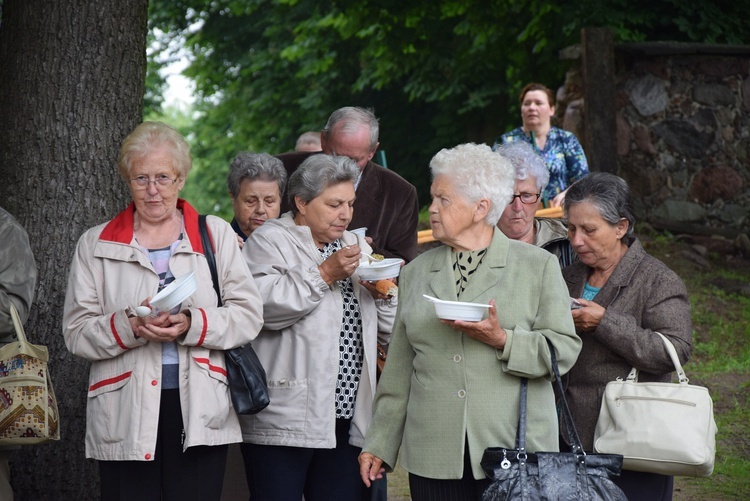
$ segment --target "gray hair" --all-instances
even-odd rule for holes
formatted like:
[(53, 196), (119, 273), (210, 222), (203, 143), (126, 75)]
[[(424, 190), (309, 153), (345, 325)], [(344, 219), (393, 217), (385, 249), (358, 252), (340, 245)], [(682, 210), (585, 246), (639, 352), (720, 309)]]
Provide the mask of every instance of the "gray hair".
[(283, 195), (287, 180), (287, 174), (282, 161), (266, 153), (254, 153), (245, 151), (237, 154), (230, 166), (227, 178), (227, 186), (231, 197), (236, 198), (239, 194), (242, 181), (246, 179), (250, 181), (259, 180), (273, 182), (277, 182), (279, 189), (279, 194)]
[(355, 186), (360, 176), (360, 170), (357, 164), (348, 157), (317, 154), (309, 157), (300, 165), (290, 177), (288, 191), (288, 200), (294, 214), (298, 214), (294, 198), (298, 197), (306, 203), (317, 197), (328, 187), (345, 182), (350, 182)]
[(495, 226), (505, 208), (509, 204), (514, 190), (515, 178), (515, 171), (509, 160), (504, 157), (493, 152), (491, 148), (484, 144), (467, 143), (459, 145), (451, 149), (442, 149), (431, 159), (430, 166), (433, 179), (441, 174), (449, 177), (454, 181), (456, 189), (471, 202), (475, 202), (482, 198), (490, 199), (491, 205), (490, 209), (485, 219), (485, 223), (490, 226)]
[(317, 149), (307, 150), (310, 151), (320, 151), (321, 147), (320, 132), (308, 131), (301, 134), (298, 138), (295, 145), (295, 151), (304, 151), (303, 149), (309, 146)]
[(542, 192), (546, 187), (549, 181), (550, 174), (543, 158), (539, 154), (535, 152), (531, 145), (523, 141), (515, 141), (515, 142), (499, 144), (493, 150), (509, 160), (515, 169), (516, 177), (517, 180), (524, 180), (532, 176), (536, 182), (537, 193)]
[(362, 126), (368, 126), (370, 133), (370, 150), (374, 149), (378, 143), (379, 133), (379, 124), (373, 110), (359, 107), (343, 107), (334, 111), (330, 116), (322, 132), (326, 139), (329, 141), (334, 128), (339, 132), (352, 132), (356, 131)]
[(117, 165), (119, 174), (127, 183), (130, 179), (133, 165), (155, 151), (165, 147), (170, 150), (171, 166), (177, 173), (179, 179), (185, 179), (190, 171), (192, 164), (189, 145), (182, 135), (173, 127), (163, 122), (146, 121), (137, 126), (124, 140), (119, 153)]
[(584, 202), (589, 202), (597, 209), (600, 215), (608, 224), (615, 226), (623, 218), (627, 220), (629, 225), (625, 236), (629, 239), (634, 231), (635, 219), (629, 187), (625, 180), (613, 174), (601, 172), (592, 172), (570, 186), (566, 193), (563, 205), (566, 217), (571, 206)]

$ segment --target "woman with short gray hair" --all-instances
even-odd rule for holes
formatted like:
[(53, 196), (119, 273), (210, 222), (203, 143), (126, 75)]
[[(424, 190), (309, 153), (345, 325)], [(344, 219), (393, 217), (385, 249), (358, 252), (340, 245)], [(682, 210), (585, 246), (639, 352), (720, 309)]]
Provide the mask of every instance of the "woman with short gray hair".
[(252, 499), (323, 499), (360, 499), (365, 489), (358, 476), (357, 458), (370, 422), (375, 388), (378, 332), (390, 333), (397, 301), (386, 301), (359, 279), (356, 270), (363, 252), (373, 252), (364, 238), (346, 231), (352, 216), (356, 182), (360, 172), (355, 162), (348, 158), (321, 154), (309, 157), (291, 176), (288, 189), (292, 210), (278, 219), (268, 221), (247, 239), (243, 252), (263, 299), (264, 327), (253, 345), (267, 372), (270, 406), (258, 415), (242, 417), (245, 465)]
[(269, 219), (274, 219), (279, 216), (281, 208), (281, 197), (286, 186), (287, 174), (282, 162), (278, 159), (266, 153), (239, 152), (236, 156), (230, 167), (227, 179), (227, 185), (232, 203), (234, 218), (231, 225), (243, 243), (251, 233)]
[(498, 228), (509, 238), (540, 247), (557, 256), (562, 269), (568, 266), (577, 258), (567, 239), (567, 227), (564, 221), (558, 218), (537, 218), (536, 213), (539, 206), (539, 199), (546, 186), (550, 176), (543, 159), (524, 141), (496, 145), (494, 151), (510, 161), (515, 169), (515, 184), (514, 193), (510, 203), (506, 205), (498, 223)]
[[(639, 369), (639, 381), (670, 382), (674, 366), (658, 332), (666, 336), (675, 348), (681, 363), (685, 364), (692, 353), (692, 331), (689, 300), (685, 285), (679, 277), (659, 260), (647, 254), (633, 232), (635, 220), (628, 186), (624, 180), (610, 173), (592, 173), (570, 186), (564, 201), (564, 208), (568, 221), (570, 243), (580, 260), (563, 270), (570, 296), (576, 298), (572, 315), (576, 330), (584, 343), (578, 361), (569, 373), (566, 394), (584, 449), (592, 452), (595, 430), (605, 386), (608, 382), (627, 376), (633, 366)], [(649, 473), (623, 470), (620, 476), (612, 479), (630, 499), (653, 501), (668, 501), (672, 499), (673, 477)]]

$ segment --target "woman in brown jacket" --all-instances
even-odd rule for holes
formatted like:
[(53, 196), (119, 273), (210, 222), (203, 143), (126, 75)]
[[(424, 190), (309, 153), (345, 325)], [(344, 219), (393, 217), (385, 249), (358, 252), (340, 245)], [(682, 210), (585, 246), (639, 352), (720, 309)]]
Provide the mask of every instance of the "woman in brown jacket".
[[(677, 275), (658, 260), (648, 255), (633, 234), (635, 220), (632, 210), (629, 188), (623, 179), (608, 173), (592, 173), (571, 186), (563, 203), (568, 220), (569, 241), (580, 260), (563, 270), (570, 294), (581, 307), (571, 310), (577, 332), (583, 341), (583, 347), (577, 362), (569, 372), (566, 393), (585, 450), (592, 451), (594, 434), (605, 385), (618, 377), (625, 378), (634, 365), (640, 370), (639, 380), (669, 382), (674, 367), (661, 339), (654, 332), (659, 331), (674, 344), (680, 360), (684, 365), (692, 351), (692, 331), (689, 301), (685, 285)], [(616, 481), (630, 500), (672, 500), (673, 477), (624, 470)]]

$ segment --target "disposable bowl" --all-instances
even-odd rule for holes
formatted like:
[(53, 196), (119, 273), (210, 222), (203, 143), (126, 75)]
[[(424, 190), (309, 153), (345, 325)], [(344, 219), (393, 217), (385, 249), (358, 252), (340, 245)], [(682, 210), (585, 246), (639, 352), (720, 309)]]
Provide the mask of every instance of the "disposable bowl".
[(369, 281), (373, 281), (390, 278), (394, 278), (399, 276), (401, 267), (402, 260), (397, 258), (387, 258), (381, 261), (363, 262), (357, 267), (356, 272), (360, 279)]
[(490, 305), (486, 304), (442, 300), (425, 295), (425, 298), (434, 303), (436, 314), (439, 318), (449, 320), (458, 320), (474, 322), (481, 321)]
[(197, 290), (197, 282), (193, 271), (178, 278), (171, 283), (155, 295), (150, 302), (151, 307), (161, 311), (168, 311), (178, 306)]

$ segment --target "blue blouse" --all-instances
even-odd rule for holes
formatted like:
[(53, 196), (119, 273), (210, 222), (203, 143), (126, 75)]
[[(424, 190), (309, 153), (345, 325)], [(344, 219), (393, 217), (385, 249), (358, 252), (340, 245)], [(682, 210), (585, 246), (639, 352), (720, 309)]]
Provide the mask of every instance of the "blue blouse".
[(510, 143), (518, 141), (526, 141), (543, 157), (550, 173), (550, 180), (542, 195), (542, 199), (546, 202), (551, 200), (559, 193), (565, 190), (574, 182), (582, 178), (589, 173), (588, 163), (581, 145), (574, 134), (556, 127), (551, 127), (543, 150), (539, 151), (535, 141), (524, 133), (523, 129), (519, 127), (501, 136), (494, 142), (493, 151), (500, 143)]

